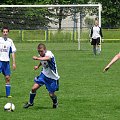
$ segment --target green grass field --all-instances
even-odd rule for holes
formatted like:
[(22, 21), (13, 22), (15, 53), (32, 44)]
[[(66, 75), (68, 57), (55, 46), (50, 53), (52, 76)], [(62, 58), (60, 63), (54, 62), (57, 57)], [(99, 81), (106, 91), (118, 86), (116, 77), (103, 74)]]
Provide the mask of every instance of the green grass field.
[[(115, 63), (112, 67), (107, 73), (102, 73), (103, 69), (113, 56), (119, 52), (120, 48), (120, 43), (102, 43), (102, 51), (101, 55), (94, 56), (92, 53), (92, 48), (89, 44), (85, 44), (86, 46), (82, 45), (82, 50), (78, 51), (76, 43), (46, 43), (47, 48), (51, 50), (56, 57), (57, 64), (59, 75), (61, 76), (60, 81), (60, 88), (58, 92), (56, 92), (59, 101), (59, 105), (58, 109), (52, 109), (52, 103), (44, 86), (37, 91), (37, 95), (34, 102), (34, 106), (28, 109), (23, 108), (24, 103), (28, 101), (29, 97), (29, 93), (33, 84), (33, 80), (35, 76), (39, 74), (40, 70), (36, 71), (33, 71), (33, 66), (39, 63), (37, 61), (33, 61), (32, 56), (38, 54), (36, 48), (38, 43), (15, 43), (17, 48), (16, 59), (17, 67), (16, 71), (12, 71), (11, 80), (12, 89), (11, 87), (11, 93), (13, 97), (9, 99), (5, 97), (5, 83), (4, 78), (2, 74), (0, 74), (0, 119), (3, 120), (120, 120), (120, 81), (119, 77), (120, 71), (120, 62)], [(7, 102), (12, 102), (15, 104), (16, 108), (14, 112), (5, 112), (3, 108)]]

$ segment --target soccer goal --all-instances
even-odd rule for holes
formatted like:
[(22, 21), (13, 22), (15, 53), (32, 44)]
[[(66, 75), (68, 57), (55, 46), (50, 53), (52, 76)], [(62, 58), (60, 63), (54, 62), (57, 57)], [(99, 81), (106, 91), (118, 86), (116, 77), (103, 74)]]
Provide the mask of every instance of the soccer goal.
[(86, 48), (86, 43), (90, 42), (89, 41), (89, 31), (94, 22), (96, 18), (99, 20), (99, 26), (101, 26), (101, 4), (83, 4), (79, 5), (0, 5), (0, 28), (2, 28), (2, 26), (8, 26), (11, 30), (10, 35), (13, 39), (14, 40), (20, 42), (26, 42), (33, 41), (31, 42), (38, 41), (44, 41), (54, 43), (71, 43), (71, 44), (75, 43), (77, 44), (76, 48), (79, 50)]

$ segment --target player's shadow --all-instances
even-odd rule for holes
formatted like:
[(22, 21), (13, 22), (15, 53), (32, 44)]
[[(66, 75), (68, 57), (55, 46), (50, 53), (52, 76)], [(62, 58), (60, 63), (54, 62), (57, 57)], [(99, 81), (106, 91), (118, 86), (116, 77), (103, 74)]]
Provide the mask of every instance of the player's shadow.
[(43, 109), (54, 109), (51, 107), (39, 106), (34, 106), (34, 109), (38, 110)]
[(2, 95), (0, 95), (0, 100), (2, 98), (6, 98), (6, 96)]

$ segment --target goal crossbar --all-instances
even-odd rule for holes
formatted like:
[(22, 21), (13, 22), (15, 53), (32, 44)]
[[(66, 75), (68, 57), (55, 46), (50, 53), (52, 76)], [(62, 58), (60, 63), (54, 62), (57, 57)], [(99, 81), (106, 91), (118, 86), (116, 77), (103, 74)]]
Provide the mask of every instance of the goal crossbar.
[(83, 4), (69, 5), (60, 5), (62, 4), (58, 5), (0, 5), (0, 7), (92, 7), (90, 6), (97, 7), (101, 7), (101, 4), (99, 3), (97, 4)]

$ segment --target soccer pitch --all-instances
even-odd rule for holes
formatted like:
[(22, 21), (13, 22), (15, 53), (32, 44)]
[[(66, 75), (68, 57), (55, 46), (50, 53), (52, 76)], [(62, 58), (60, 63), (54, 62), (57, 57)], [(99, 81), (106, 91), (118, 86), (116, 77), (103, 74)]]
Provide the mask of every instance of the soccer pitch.
[[(16, 60), (17, 67), (16, 71), (12, 71), (11, 80), (11, 94), (13, 97), (9, 99), (5, 97), (5, 83), (4, 78), (2, 74), (0, 74), (0, 119), (3, 120), (62, 120), (120, 120), (120, 81), (119, 77), (120, 69), (120, 62), (115, 63), (109, 71), (103, 74), (103, 69), (113, 56), (120, 51), (120, 43), (102, 43), (102, 50), (101, 55), (94, 56), (92, 52), (92, 46), (88, 46), (82, 50), (78, 51), (77, 48), (77, 44), (69, 43), (46, 43), (47, 48), (53, 52), (56, 58), (57, 65), (59, 74), (61, 76), (60, 81), (60, 87), (58, 92), (56, 92), (58, 97), (59, 105), (57, 109), (52, 109), (52, 104), (51, 100), (48, 95), (47, 91), (45, 87), (40, 88), (37, 92), (37, 95), (34, 102), (34, 106), (27, 109), (23, 108), (24, 103), (28, 101), (29, 97), (29, 93), (33, 84), (34, 77), (39, 74), (40, 70), (34, 71), (33, 69), (34, 65), (38, 64), (38, 61), (33, 61), (31, 56), (38, 55), (36, 48), (38, 43), (15, 43), (16, 47), (17, 47)], [(8, 112), (4, 111), (4, 105), (8, 102), (13, 102), (16, 108), (14, 112)]]

